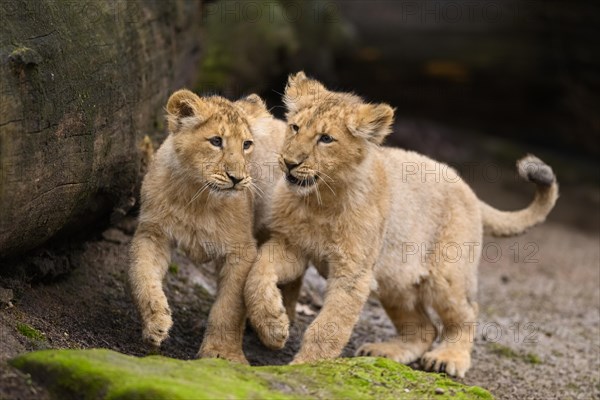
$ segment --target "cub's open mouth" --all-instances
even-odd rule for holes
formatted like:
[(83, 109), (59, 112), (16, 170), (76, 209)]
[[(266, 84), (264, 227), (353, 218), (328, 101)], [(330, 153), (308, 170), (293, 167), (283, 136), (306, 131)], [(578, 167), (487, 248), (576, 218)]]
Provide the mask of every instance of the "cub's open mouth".
[(292, 184), (303, 187), (308, 187), (314, 185), (316, 182), (317, 178), (316, 176), (312, 178), (304, 179), (299, 179), (290, 174), (286, 174), (286, 180), (291, 184)]

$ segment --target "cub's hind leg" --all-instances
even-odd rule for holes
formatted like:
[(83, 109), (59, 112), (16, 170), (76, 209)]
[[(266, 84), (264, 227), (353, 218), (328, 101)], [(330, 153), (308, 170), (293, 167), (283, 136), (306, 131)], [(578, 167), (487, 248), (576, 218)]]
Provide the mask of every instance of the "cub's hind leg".
[(162, 286), (162, 282), (167, 270), (170, 259), (170, 250), (169, 241), (160, 228), (154, 225), (140, 224), (133, 238), (130, 250), (131, 264), (129, 270), (129, 282), (134, 302), (139, 311), (143, 324), (142, 336), (145, 341), (157, 347), (168, 337), (168, 332), (172, 325), (171, 312)]
[(482, 231), (482, 226), (479, 209), (479, 202), (469, 190), (455, 193), (453, 202), (449, 202), (447, 214), (450, 217), (437, 235), (439, 252), (430, 258), (430, 276), (426, 283), (427, 303), (433, 307), (442, 321), (441, 343), (435, 348), (424, 354), (421, 361), (425, 369), (438, 372), (445, 372), (451, 376), (463, 377), (471, 365), (471, 352), (475, 336), (478, 307), (476, 302), (477, 286), (477, 268), (481, 254), (481, 249)]
[(385, 357), (400, 363), (407, 364), (419, 360), (424, 353), (428, 350), (438, 334), (425, 309), (422, 306), (411, 304), (397, 298), (392, 301), (381, 299), (382, 304), (386, 312), (396, 328), (398, 335), (388, 341), (377, 343), (367, 343), (362, 345), (358, 350), (356, 355), (361, 356), (372, 356)]
[(437, 268), (430, 283), (431, 304), (441, 319), (443, 326), (441, 334), (441, 343), (437, 347), (422, 356), (422, 366), (427, 370), (439, 372), (445, 372), (453, 376), (463, 377), (471, 365), (471, 353), (475, 335), (478, 306), (474, 299), (476, 292), (476, 280), (475, 273), (476, 263), (465, 262), (441, 263)]
[(440, 345), (434, 349), (424, 354), (422, 358), (422, 365), (426, 370), (438, 372), (445, 372), (452, 376), (463, 377), (471, 365), (471, 354), (475, 333), (477, 309), (477, 304), (468, 305), (465, 301), (458, 307), (449, 307), (438, 305), (436, 310), (442, 319), (443, 324), (442, 341)]

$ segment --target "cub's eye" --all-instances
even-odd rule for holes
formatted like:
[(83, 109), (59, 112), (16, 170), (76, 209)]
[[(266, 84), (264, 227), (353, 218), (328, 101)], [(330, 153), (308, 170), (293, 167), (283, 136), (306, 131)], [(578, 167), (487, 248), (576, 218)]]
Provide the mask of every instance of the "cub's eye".
[(298, 133), (299, 129), (299, 126), (295, 124), (291, 124), (290, 127), (293, 132), (294, 133)]
[(332, 143), (334, 140), (334, 138), (329, 135), (325, 134), (321, 134), (318, 140), (318, 141), (322, 143), (329, 144), (327, 143)]
[(247, 140), (243, 142), (243, 146), (244, 150), (247, 150), (252, 146), (253, 142), (249, 140)]
[(222, 142), (223, 142), (221, 137), (217, 136), (210, 138), (209, 141), (213, 146), (218, 147), (222, 147)]

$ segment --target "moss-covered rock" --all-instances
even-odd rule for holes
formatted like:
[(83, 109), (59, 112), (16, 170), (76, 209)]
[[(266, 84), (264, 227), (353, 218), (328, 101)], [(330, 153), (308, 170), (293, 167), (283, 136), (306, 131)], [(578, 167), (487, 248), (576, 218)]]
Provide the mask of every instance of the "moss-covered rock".
[(478, 387), (468, 387), (453, 381), (442, 375), (420, 372), (386, 359), (376, 358), (363, 358), (341, 359), (308, 365), (250, 367), (215, 359), (208, 359), (185, 361), (156, 356), (138, 358), (103, 349), (86, 350), (51, 350), (28, 353), (12, 360), (11, 364), (28, 373), (50, 389), (58, 398), (113, 399), (203, 399), (226, 398), (230, 399), (251, 398), (296, 399), (314, 398), (321, 399), (357, 398), (400, 399), (448, 398), (457, 399), (492, 399), (491, 394)]

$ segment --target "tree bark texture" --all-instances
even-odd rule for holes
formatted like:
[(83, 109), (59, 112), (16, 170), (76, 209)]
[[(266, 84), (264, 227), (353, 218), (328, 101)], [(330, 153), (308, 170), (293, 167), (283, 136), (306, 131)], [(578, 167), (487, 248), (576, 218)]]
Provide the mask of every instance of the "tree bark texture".
[(193, 83), (199, 51), (200, 1), (139, 1), (122, 0), (97, 2), (48, 0), (27, 1), (3, 0), (0, 5), (0, 258), (17, 255), (38, 246), (59, 233), (84, 229), (113, 214), (124, 214), (134, 203), (134, 190), (139, 183), (140, 147), (144, 135), (160, 131), (163, 126), (163, 108), (171, 90)]

